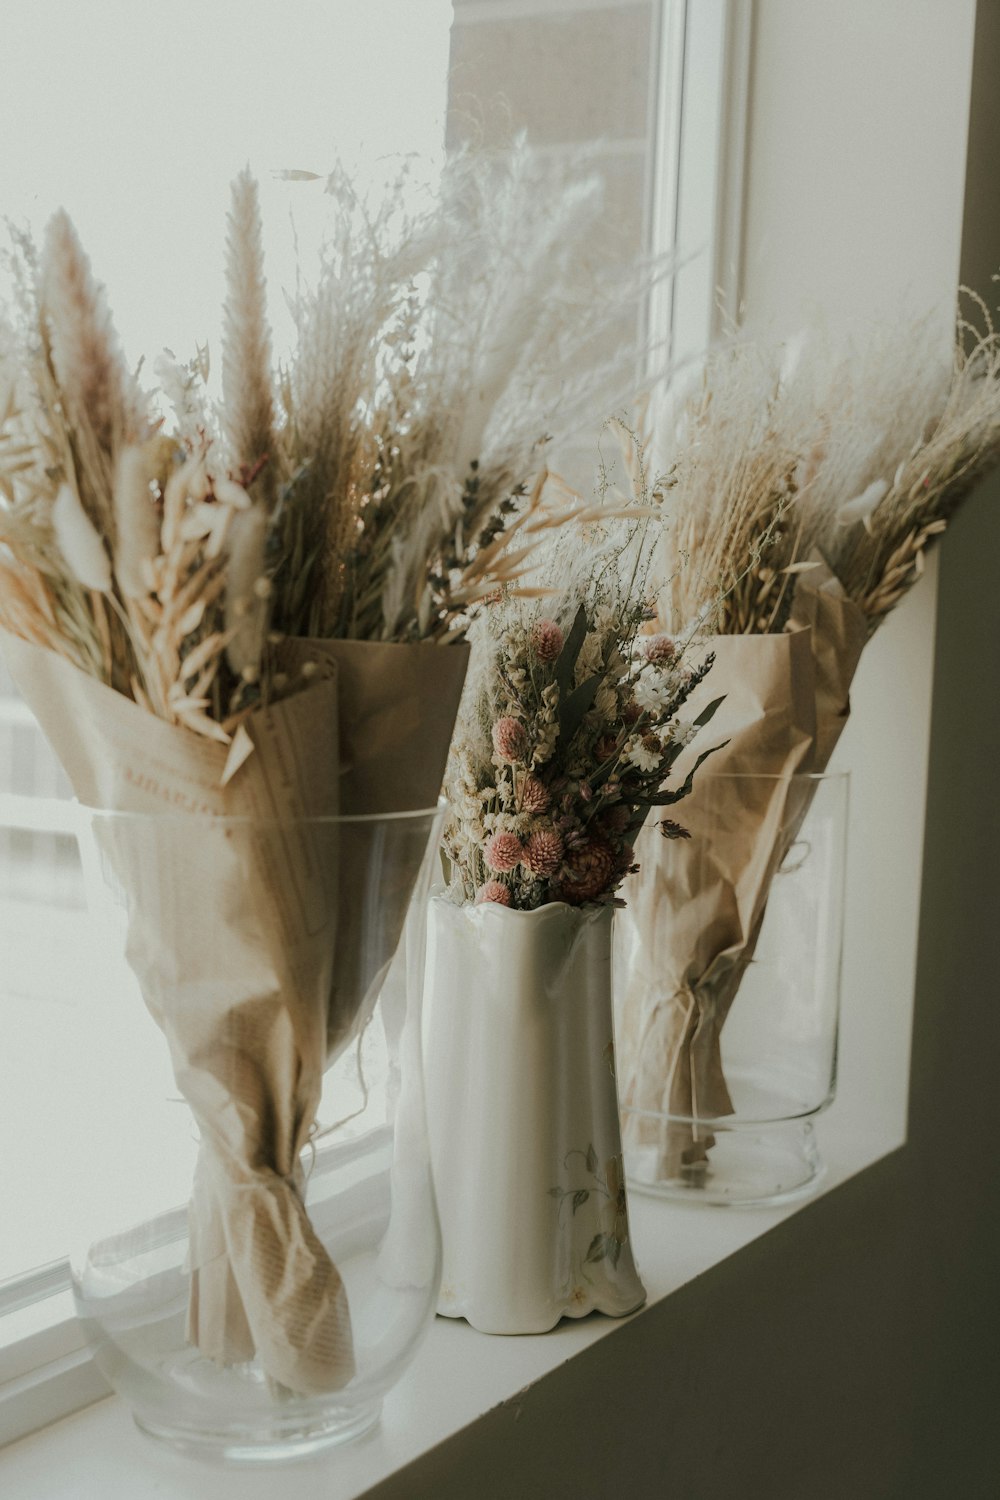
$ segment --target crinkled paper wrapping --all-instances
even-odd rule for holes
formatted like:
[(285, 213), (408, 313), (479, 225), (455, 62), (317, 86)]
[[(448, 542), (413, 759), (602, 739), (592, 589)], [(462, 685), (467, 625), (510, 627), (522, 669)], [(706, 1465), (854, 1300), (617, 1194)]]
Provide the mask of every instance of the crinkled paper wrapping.
[[(108, 818), (94, 824), (99, 847), (128, 903), (127, 954), (149, 1009), (168, 1040), (177, 1083), (198, 1121), (201, 1146), (192, 1199), (189, 1336), (205, 1355), (225, 1365), (255, 1358), (272, 1379), (300, 1395), (339, 1389), (355, 1372), (350, 1315), (340, 1275), (312, 1228), (303, 1202), (300, 1157), (316, 1119), (324, 1068), (364, 1027), (399, 938), (421, 855), (393, 868), (394, 888), (366, 891), (366, 864), (377, 843), (369, 825), (295, 823), (311, 817), (377, 814), (435, 804), (467, 663), (466, 648), (355, 642), (298, 642), (287, 652), (289, 670), (307, 658), (321, 667), (307, 687), (245, 721), (255, 749), (225, 787), (221, 781), (229, 749), (157, 718), (48, 651), (6, 635), (2, 642), (11, 673), (52, 743), (82, 803), (103, 811), (194, 815), (141, 824)], [(363, 908), (375, 898), (379, 914), (374, 937)], [(217, 816), (246, 818), (246, 825), (212, 826)]]
[(726, 695), (706, 734), (727, 744), (712, 758), (678, 811), (691, 840), (665, 841), (651, 817), (636, 842), (639, 871), (625, 887), (618, 956), (625, 977), (617, 996), (619, 1061), (626, 1147), (658, 1146), (660, 1177), (674, 1178), (704, 1162), (714, 1139), (701, 1122), (733, 1113), (721, 1057), (721, 1032), (757, 943), (772, 879), (796, 837), (811, 800), (810, 783), (793, 780), (797, 773), (823, 773), (849, 714), (849, 687), (866, 637), (864, 618), (823, 567), (800, 576), (787, 632), (776, 635), (721, 636), (709, 643), (717, 659), (699, 694), (701, 700)]

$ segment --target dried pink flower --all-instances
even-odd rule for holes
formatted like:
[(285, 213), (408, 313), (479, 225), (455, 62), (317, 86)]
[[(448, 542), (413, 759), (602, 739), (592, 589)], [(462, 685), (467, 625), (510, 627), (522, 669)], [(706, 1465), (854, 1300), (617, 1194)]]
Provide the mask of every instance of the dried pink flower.
[(564, 637), (561, 629), (553, 620), (543, 619), (536, 622), (531, 631), (531, 643), (538, 660), (545, 663), (551, 663), (558, 659), (564, 644)]
[(558, 898), (572, 905), (581, 905), (594, 901), (608, 890), (616, 878), (619, 868), (618, 860), (610, 844), (598, 837), (591, 837), (576, 848), (567, 853), (565, 861), (566, 872), (558, 887)]
[(511, 903), (511, 890), (501, 882), (496, 880), (489, 880), (476, 893), (474, 905), (490, 903), (510, 907)]
[(509, 715), (498, 719), (492, 729), (492, 741), (497, 754), (503, 761), (513, 764), (526, 758), (529, 746), (528, 736), (524, 726), (520, 721)]
[(543, 813), (547, 810), (550, 804), (550, 797), (549, 792), (545, 785), (534, 776), (529, 776), (525, 779), (521, 792), (521, 807), (524, 812), (536, 815)]
[(677, 655), (677, 648), (675, 642), (665, 635), (655, 635), (646, 638), (644, 642), (644, 654), (649, 663), (662, 665), (672, 663)]
[(532, 876), (537, 879), (548, 879), (559, 869), (563, 859), (564, 847), (562, 837), (553, 829), (538, 829), (529, 836), (522, 854), (522, 861)]
[(499, 873), (506, 873), (517, 867), (521, 862), (523, 847), (520, 839), (516, 834), (508, 832), (499, 832), (491, 836), (486, 843), (484, 850), (484, 861), (488, 868)]

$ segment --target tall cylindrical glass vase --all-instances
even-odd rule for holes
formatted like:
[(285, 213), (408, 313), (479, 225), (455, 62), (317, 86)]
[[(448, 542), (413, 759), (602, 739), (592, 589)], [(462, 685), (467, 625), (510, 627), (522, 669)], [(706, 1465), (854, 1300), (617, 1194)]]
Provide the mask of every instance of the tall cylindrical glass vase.
[(759, 1205), (783, 1202), (813, 1190), (823, 1171), (813, 1121), (833, 1100), (836, 1084), (848, 780), (846, 774), (770, 776), (700, 773), (697, 821), (690, 841), (666, 841), (649, 825), (636, 843), (639, 877), (625, 885), (616, 956), (616, 1014), (625, 1161), (631, 1187), (691, 1203)]

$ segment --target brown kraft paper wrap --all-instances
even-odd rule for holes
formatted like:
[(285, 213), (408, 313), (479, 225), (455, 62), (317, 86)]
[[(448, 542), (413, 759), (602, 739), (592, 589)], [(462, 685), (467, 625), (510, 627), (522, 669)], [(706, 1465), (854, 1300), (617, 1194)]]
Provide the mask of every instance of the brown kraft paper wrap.
[[(358, 642), (296, 642), (295, 652), (322, 665), (309, 686), (244, 721), (255, 749), (226, 786), (221, 783), (229, 748), (162, 721), (48, 651), (6, 635), (2, 642), (11, 673), (63, 762), (80, 802), (110, 812), (199, 815), (207, 821), (195, 831), (187, 817), (164, 818), (149, 826), (97, 820), (98, 848), (127, 895), (127, 953), (148, 1007), (168, 1039), (176, 1080), (198, 1122), (201, 1145), (192, 1199), (189, 1336), (203, 1354), (225, 1365), (257, 1358), (269, 1377), (300, 1395), (339, 1389), (355, 1372), (350, 1317), (340, 1275), (313, 1230), (304, 1206), (299, 1156), (314, 1126), (325, 1065), (362, 1030), (400, 933), (419, 860), (389, 897), (374, 953), (355, 941), (365, 885), (363, 861), (370, 843), (350, 824), (293, 827), (296, 819), (394, 810), (394, 794), (412, 807), (434, 805), (468, 657), (465, 649)], [(246, 826), (212, 827), (215, 816), (247, 818)]]
[(722, 636), (708, 643), (717, 660), (698, 696), (727, 696), (706, 733), (716, 742), (727, 740), (678, 811), (691, 841), (665, 841), (651, 817), (636, 842), (639, 871), (626, 886), (620, 946), (628, 977), (618, 996), (619, 1044), (626, 1146), (658, 1146), (660, 1177), (669, 1180), (704, 1163), (714, 1137), (697, 1123), (733, 1113), (721, 1058), (721, 1032), (759, 938), (772, 879), (798, 833), (811, 800), (811, 785), (792, 781), (796, 773), (824, 772), (849, 713), (849, 689), (865, 638), (864, 620), (823, 567), (800, 577), (787, 632), (777, 635)]
[[(304, 660), (319, 664), (321, 676), (337, 681), (340, 716), (340, 811), (344, 817), (367, 817), (432, 808), (438, 799), (470, 654), (466, 645), (404, 644), (302, 639), (288, 642), (285, 661), (291, 672)], [(413, 849), (413, 864), (394, 861), (395, 888), (379, 887), (379, 942), (371, 944), (371, 921), (361, 922), (362, 910), (369, 897), (363, 876), (373, 838), (370, 824), (345, 824), (340, 828), (341, 867), (352, 874), (339, 885), (337, 927), (341, 942), (328, 1005), (327, 1038), (328, 1063), (335, 1059), (369, 1017), (398, 942), (423, 852)], [(364, 932), (369, 939), (363, 946), (359, 940)]]

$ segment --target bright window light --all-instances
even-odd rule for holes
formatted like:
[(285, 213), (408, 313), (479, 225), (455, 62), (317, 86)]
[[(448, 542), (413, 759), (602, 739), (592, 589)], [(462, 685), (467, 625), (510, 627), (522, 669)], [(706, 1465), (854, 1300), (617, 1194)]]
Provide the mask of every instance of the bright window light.
[[(67, 209), (108, 298), (129, 363), (145, 358), (144, 383), (155, 384), (154, 361), (165, 347), (184, 361), (207, 341), (218, 375), (226, 212), (231, 179), (247, 162), (260, 180), (271, 316), (279, 355), (291, 336), (281, 291), (295, 282), (293, 215), (307, 271), (325, 220), (321, 184), (281, 181), (276, 174), (289, 169), (326, 174), (342, 159), (364, 186), (396, 174), (401, 155), (419, 158), (418, 180), (430, 180), (443, 159), (451, 0), (172, 0), (169, 6), (145, 0), (4, 0), (4, 84), (0, 95), (0, 215), (40, 236), (53, 210)], [(119, 1077), (140, 1079), (166, 1058), (166, 1048), (137, 996), (87, 960), (88, 926), (73, 839), (49, 825), (60, 810), (39, 800), (68, 790), (24, 707), (11, 695), (0, 668), (0, 999), (6, 1043), (0, 1053), (0, 1281), (64, 1256), (82, 1213), (75, 1142), (99, 1139), (107, 1129), (107, 1064), (117, 1059)], [(187, 1159), (176, 1190), (182, 1202), (191, 1173)], [(166, 1068), (163, 1098), (177, 1095)], [(10, 289), (0, 269), (0, 299)]]
[(217, 350), (222, 299), (225, 222), (229, 183), (246, 163), (260, 179), (270, 300), (281, 343), (281, 289), (294, 285), (295, 254), (289, 214), (306, 226), (302, 254), (308, 265), (317, 186), (279, 181), (275, 174), (288, 168), (326, 174), (342, 159), (364, 180), (385, 174), (383, 159), (412, 153), (431, 167), (442, 159), (452, 0), (185, 0), (108, 0), (86, 5), (69, 0), (6, 0), (4, 7), (4, 85), (0, 97), (0, 214), (40, 234), (49, 215), (60, 205), (69, 212), (108, 298), (129, 361), (153, 360), (165, 346), (185, 360), (206, 340)]

